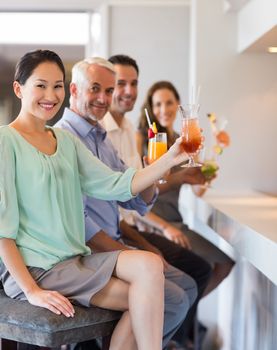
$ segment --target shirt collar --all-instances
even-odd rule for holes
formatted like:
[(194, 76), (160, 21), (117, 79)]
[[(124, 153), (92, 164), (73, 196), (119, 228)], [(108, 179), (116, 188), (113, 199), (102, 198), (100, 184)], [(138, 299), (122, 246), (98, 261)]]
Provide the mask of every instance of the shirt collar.
[(110, 112), (107, 112), (104, 117), (100, 122), (100, 123), (104, 129), (108, 132), (116, 131), (117, 130), (124, 129), (127, 124), (126, 118), (124, 116), (123, 118), (120, 126), (118, 125)]
[(95, 125), (90, 124), (85, 118), (81, 117), (76, 113), (70, 109), (69, 108), (65, 108), (64, 113), (62, 119), (68, 122), (78, 133), (82, 138), (86, 138), (90, 133), (97, 133), (101, 135), (103, 140), (105, 138), (107, 133), (103, 127), (98, 123)]

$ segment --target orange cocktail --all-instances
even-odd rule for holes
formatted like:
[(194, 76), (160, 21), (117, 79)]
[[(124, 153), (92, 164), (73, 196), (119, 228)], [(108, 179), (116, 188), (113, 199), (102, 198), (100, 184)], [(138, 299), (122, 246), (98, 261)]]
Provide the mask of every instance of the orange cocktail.
[(195, 162), (193, 158), (194, 154), (198, 152), (200, 148), (202, 141), (202, 137), (201, 130), (199, 126), (198, 116), (199, 116), (199, 104), (188, 104), (183, 107), (180, 104), (179, 108), (182, 118), (182, 132), (181, 132), (183, 140), (182, 145), (185, 151), (188, 155), (189, 159), (188, 163), (181, 166), (186, 167), (192, 167), (201, 166), (201, 164)]
[(201, 132), (199, 127), (198, 118), (183, 118), (182, 130), (183, 142), (183, 147), (186, 153), (191, 154), (195, 153), (199, 148), (201, 144), (201, 139), (202, 137)]
[(148, 163), (150, 164), (152, 163), (160, 157), (167, 152), (167, 137), (166, 133), (158, 133), (153, 137), (148, 140)]

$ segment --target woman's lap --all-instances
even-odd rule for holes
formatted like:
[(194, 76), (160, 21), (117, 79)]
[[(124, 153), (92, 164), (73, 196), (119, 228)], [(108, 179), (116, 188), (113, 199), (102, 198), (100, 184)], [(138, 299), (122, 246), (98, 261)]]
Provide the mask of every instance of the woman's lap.
[[(99, 253), (81, 257), (79, 256), (69, 259), (58, 264), (48, 271), (35, 267), (30, 267), (28, 268), (31, 274), (41, 288), (48, 290), (56, 290), (68, 298), (74, 303), (89, 307), (92, 296), (102, 289), (107, 284), (111, 277), (117, 262), (118, 256), (121, 251), (113, 251), (115, 252)], [(27, 300), (25, 295), (7, 271), (5, 271), (2, 276), (2, 280), (6, 294), (12, 298), (22, 300)]]

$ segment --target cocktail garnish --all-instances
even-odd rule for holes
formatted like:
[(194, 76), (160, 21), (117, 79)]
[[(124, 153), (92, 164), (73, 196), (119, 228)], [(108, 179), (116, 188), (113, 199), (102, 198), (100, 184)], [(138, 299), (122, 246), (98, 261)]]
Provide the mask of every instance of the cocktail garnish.
[(155, 134), (159, 133), (158, 132), (157, 127), (155, 122), (153, 122), (152, 126), (152, 130), (154, 133)]
[(155, 133), (153, 132), (152, 128), (148, 128), (148, 139), (150, 139), (155, 137)]

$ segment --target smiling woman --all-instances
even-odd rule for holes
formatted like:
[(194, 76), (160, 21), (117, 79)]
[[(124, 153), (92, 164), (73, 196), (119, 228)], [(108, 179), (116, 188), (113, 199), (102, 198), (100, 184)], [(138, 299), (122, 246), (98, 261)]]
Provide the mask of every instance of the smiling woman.
[[(125, 349), (135, 349), (135, 342), (140, 350), (151, 347), (156, 350), (161, 349), (163, 312), (163, 267), (161, 259), (147, 252), (129, 251), (124, 252), (119, 250), (107, 253), (93, 254), (85, 243), (82, 198), (82, 191), (96, 198), (126, 200), (131, 198), (131, 183), (135, 173), (135, 169), (128, 169), (125, 173), (113, 172), (92, 155), (80, 141), (69, 133), (63, 130), (46, 127), (46, 122), (51, 119), (60, 108), (64, 98), (65, 69), (59, 56), (50, 50), (38, 50), (24, 55), (17, 64), (13, 86), (15, 94), (21, 101), (21, 110), (16, 119), (10, 124), (0, 128), (0, 248), (1, 278), (6, 294), (14, 299), (27, 300), (32, 304), (49, 309), (54, 313), (68, 317), (74, 317), (74, 302), (88, 307), (92, 305), (123, 311), (123, 315), (117, 326), (111, 340), (111, 348), (120, 349), (123, 340)], [(150, 299), (143, 316), (138, 300), (144, 293), (155, 295), (154, 300)], [(131, 325), (129, 312), (135, 322), (134, 334)], [(148, 280), (146, 267), (150, 264), (152, 268)], [(136, 267), (137, 275), (133, 276), (133, 268)], [(146, 328), (140, 326), (150, 320)], [(131, 269), (125, 267), (135, 263)]]
[[(122, 248), (109, 252), (92, 254), (85, 242), (84, 218), (82, 194), (105, 200), (127, 201), (150, 187), (168, 168), (182, 161), (181, 141), (177, 142), (166, 155), (157, 161), (158, 165), (151, 165), (147, 168), (139, 171), (129, 168), (122, 172), (112, 170), (95, 157), (91, 153), (80, 140), (67, 131), (56, 128), (47, 127), (46, 123), (57, 113), (64, 99), (65, 70), (61, 59), (55, 52), (47, 50), (37, 50), (26, 54), (18, 61), (13, 85), (14, 91), (21, 102), (21, 109), (16, 119), (10, 124), (0, 128), (0, 256), (2, 260), (1, 277), (6, 294), (11, 298), (28, 301), (37, 306), (46, 308), (54, 313), (68, 317), (74, 317), (74, 302), (87, 307), (94, 305), (124, 312), (116, 327), (111, 340), (111, 349), (139, 350), (146, 349), (161, 350), (162, 340), (164, 305), (164, 284), (163, 263), (159, 256), (153, 253)], [(100, 66), (96, 81), (87, 80), (83, 85), (84, 93), (88, 98), (87, 107), (100, 116), (111, 98), (114, 84), (114, 72)], [(136, 275), (132, 274), (136, 268)], [(73, 89), (72, 94), (78, 91)]]

